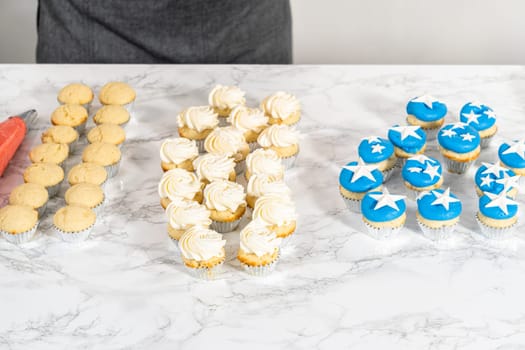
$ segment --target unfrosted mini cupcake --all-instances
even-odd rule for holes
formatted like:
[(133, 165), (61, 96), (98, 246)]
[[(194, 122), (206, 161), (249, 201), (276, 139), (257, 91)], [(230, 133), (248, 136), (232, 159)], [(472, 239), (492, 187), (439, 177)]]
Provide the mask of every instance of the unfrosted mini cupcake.
[(296, 230), (297, 222), (297, 216), (295, 204), (289, 196), (275, 193), (271, 193), (258, 198), (253, 209), (252, 215), (252, 219), (260, 221), (279, 237), (283, 239), (282, 245), (284, 246), (289, 242)]
[(212, 280), (217, 277), (225, 260), (225, 251), (224, 247), (226, 243), (222, 235), (208, 228), (197, 226), (193, 226), (184, 233), (179, 240), (178, 244), (182, 257), (185, 266), (194, 277), (207, 280)]
[(231, 232), (237, 228), (246, 210), (246, 204), (244, 188), (238, 183), (227, 181), (213, 181), (204, 188), (204, 203), (209, 210), (212, 221), (211, 227), (218, 232), (222, 233)]
[(421, 154), (408, 159), (402, 169), (402, 177), (408, 192), (408, 196), (412, 199), (416, 199), (419, 194), (424, 191), (428, 191), (439, 188), (443, 184), (442, 167), (439, 161), (433, 158)]
[(49, 128), (41, 134), (41, 139), (42, 143), (64, 144), (68, 146), (69, 152), (71, 154), (75, 152), (77, 143), (79, 138), (78, 132), (73, 128), (69, 126), (60, 125), (56, 125)]
[(404, 226), (406, 219), (406, 205), (404, 200), (405, 196), (401, 195), (396, 195), (390, 194), (386, 187), (381, 191), (368, 192), (364, 197), (361, 203), (362, 218), (366, 226), (368, 235), (376, 239), (385, 239), (390, 238), (398, 234)]
[(11, 192), (9, 198), (9, 205), (19, 205), (28, 206), (32, 208), (38, 212), (38, 216), (42, 217), (45, 211), (49, 196), (48, 192), (45, 187), (39, 184), (33, 183), (24, 183), (14, 188)]
[(67, 206), (60, 208), (53, 217), (53, 223), (55, 232), (63, 241), (75, 243), (87, 239), (92, 230), (96, 221), (96, 215), (94, 211), (86, 207), (80, 206), (75, 206), (67, 205)]
[(72, 167), (68, 174), (68, 181), (71, 186), (81, 183), (89, 183), (97, 185), (103, 188), (105, 183), (108, 178), (107, 172), (103, 166), (93, 163), (89, 163), (83, 162)]
[(178, 168), (167, 171), (163, 175), (158, 186), (158, 192), (161, 199), (161, 204), (164, 209), (166, 209), (169, 203), (177, 198), (181, 198), (195, 201), (202, 204), (202, 185), (195, 174), (179, 168)]
[(257, 139), (260, 134), (268, 125), (268, 117), (265, 116), (262, 110), (255, 108), (250, 108), (243, 105), (239, 105), (233, 109), (228, 118), (228, 122), (234, 127), (243, 133), (244, 138), (249, 145), (251, 152), (258, 147)]
[(166, 215), (168, 219), (168, 235), (173, 240), (178, 241), (184, 232), (194, 226), (199, 226), (207, 228), (211, 225), (210, 212), (205, 206), (194, 201), (186, 200), (181, 198), (177, 198), (168, 205), (166, 209)]
[(265, 149), (273, 149), (282, 160), (285, 169), (289, 169), (293, 167), (299, 152), (299, 135), (297, 131), (286, 125), (277, 125), (277, 124), (269, 127), (262, 131), (257, 140), (260, 146)]
[(370, 191), (379, 191), (383, 182), (383, 177), (381, 172), (374, 166), (365, 164), (361, 158), (359, 162), (353, 161), (342, 167), (339, 177), (339, 187), (340, 193), (348, 209), (360, 214), (361, 202), (366, 193)]
[(498, 152), (499, 159), (502, 165), (512, 170), (516, 174), (521, 176), (525, 176), (525, 140), (521, 140), (519, 141), (505, 142), (500, 145)]
[(98, 125), (107, 124), (113, 124), (121, 126), (123, 128), (127, 125), (130, 119), (130, 114), (128, 110), (122, 106), (118, 105), (106, 105), (99, 108), (93, 117), (94, 123)]
[(479, 210), (476, 215), (477, 221), (481, 230), (482, 234), (488, 238), (495, 239), (501, 239), (508, 238), (516, 225), (518, 220), (518, 203), (511, 198), (507, 196), (505, 192), (501, 192), (497, 194), (486, 192), (479, 198)]
[(233, 109), (237, 106), (246, 104), (245, 96), (245, 92), (236, 86), (230, 86), (216, 85), (210, 93), (208, 98), (209, 104), (218, 115), (220, 118), (220, 126), (226, 126), (226, 119), (230, 114)]
[(358, 147), (358, 156), (367, 164), (375, 166), (383, 173), (383, 181), (386, 182), (391, 176), (395, 168), (397, 162), (397, 158), (394, 152), (394, 145), (387, 139), (376, 136), (371, 136), (362, 139)]
[(256, 175), (265, 174), (273, 177), (277, 179), (282, 179), (284, 176), (284, 167), (281, 159), (276, 152), (272, 149), (257, 149), (248, 155), (246, 161), (246, 167), (245, 176), (248, 181), (252, 175)]
[(98, 125), (90, 130), (87, 135), (87, 139), (89, 143), (96, 143), (98, 142), (109, 143), (119, 147), (123, 144), (126, 138), (126, 134), (123, 128), (116, 124), (111, 124), (107, 123)]
[(438, 134), (438, 140), (440, 152), (444, 159), (448, 171), (453, 173), (460, 174), (465, 173), (471, 165), (478, 157), (480, 153), (480, 137), (478, 132), (473, 128), (464, 123), (450, 123), (452, 124), (447, 124), (441, 128)]
[(59, 166), (55, 164), (45, 163), (34, 163), (26, 168), (23, 174), (24, 182), (29, 183), (34, 183), (39, 184), (43, 186), (47, 189), (49, 197), (50, 198), (54, 197), (57, 193), (59, 189), (60, 185), (64, 178), (64, 170)]
[(509, 198), (515, 198), (518, 192), (518, 182), (520, 177), (516, 175), (513, 171), (507, 168), (503, 167), (498, 163), (487, 163), (483, 162), (476, 172), (474, 177), (476, 192), (479, 197), (483, 196), (484, 192), (489, 192), (495, 194), (500, 194), (503, 190)]
[(496, 123), (496, 115), (492, 109), (492, 108), (478, 102), (469, 102), (463, 106), (460, 112), (460, 121), (465, 123), (477, 130), (480, 136), (480, 147), (483, 149), (489, 146), (490, 142), (495, 134), (496, 134), (498, 129)]
[(199, 152), (195, 141), (181, 137), (179, 138), (168, 138), (163, 141), (160, 147), (160, 151), (161, 167), (164, 172), (175, 168), (181, 168), (190, 171), (194, 171), (193, 161), (199, 154)]
[(258, 198), (264, 195), (274, 193), (288, 196), (291, 197), (291, 191), (289, 187), (281, 180), (274, 177), (270, 175), (264, 174), (258, 174), (256, 175), (252, 175), (249, 180), (247, 186), (247, 195), (246, 199), (248, 207), (253, 209)]
[(208, 153), (198, 156), (193, 162), (193, 166), (198, 179), (204, 184), (208, 184), (213, 181), (219, 181), (224, 180), (235, 181), (236, 179), (235, 164), (234, 159), (225, 155), (212, 154)]
[(124, 107), (131, 112), (136, 97), (136, 93), (132, 87), (126, 83), (122, 82), (109, 82), (102, 87), (99, 94), (99, 99), (102, 105), (119, 105)]
[(398, 164), (401, 168), (407, 159), (418, 154), (423, 154), (426, 148), (426, 134), (420, 126), (392, 126), (388, 132), (388, 138), (394, 146), (394, 150), (395, 154), (398, 159)]
[(93, 90), (88, 86), (84, 84), (80, 83), (73, 83), (65, 86), (60, 90), (57, 99), (60, 104), (76, 104), (84, 106), (88, 110), (94, 98)]
[(98, 216), (105, 201), (105, 196), (103, 190), (98, 186), (93, 184), (87, 183), (82, 183), (71, 186), (65, 193), (64, 198), (67, 205), (79, 206), (86, 207), (93, 210)]
[(408, 103), (406, 108), (407, 114), (407, 123), (411, 125), (420, 126), (425, 132), (428, 140), (434, 140), (439, 129), (444, 123), (447, 112), (447, 106), (433, 97), (428, 95), (424, 95), (411, 99)]
[(206, 138), (219, 124), (218, 115), (210, 106), (198, 106), (196, 107), (190, 107), (179, 113), (177, 117), (178, 131), (180, 136), (191, 140), (195, 140), (200, 153), (205, 153), (204, 145), (204, 141)]
[(276, 236), (275, 232), (271, 231), (265, 224), (257, 220), (253, 220), (240, 231), (240, 245), (237, 257), (245, 271), (254, 276), (265, 276), (273, 271), (279, 259), (280, 246), (282, 239)]
[(264, 111), (265, 115), (269, 117), (269, 124), (277, 124), (294, 125), (298, 123), (301, 117), (301, 106), (299, 100), (294, 95), (281, 91), (279, 91), (265, 98), (261, 103), (261, 109)]
[(88, 117), (88, 112), (83, 106), (75, 104), (65, 104), (60, 106), (53, 111), (51, 115), (51, 123), (54, 125), (61, 125), (73, 127), (81, 136), (84, 133), (86, 124)]
[(437, 241), (449, 238), (454, 231), (459, 221), (460, 215), (462, 211), (462, 205), (460, 200), (447, 188), (446, 190), (438, 189), (422, 192), (417, 199), (417, 214), (416, 212), (417, 221), (425, 237), (431, 240)]
[(225, 155), (232, 158), (236, 162), (235, 170), (237, 175), (244, 171), (246, 158), (250, 151), (249, 147), (244, 138), (243, 134), (238, 130), (231, 126), (227, 126), (214, 129), (206, 138), (204, 144), (205, 149), (208, 153), (221, 155)]
[(0, 231), (5, 239), (10, 242), (16, 244), (22, 244), (32, 239), (36, 232), (38, 224), (38, 212), (29, 206), (21, 205), (8, 205), (0, 209)]
[(64, 162), (69, 156), (69, 148), (67, 144), (43, 143), (32, 148), (29, 153), (29, 157), (32, 163), (48, 163), (57, 165), (62, 166)]
[(122, 155), (120, 149), (116, 146), (112, 144), (108, 143), (100, 142), (90, 144), (84, 148), (82, 155), (82, 162), (94, 163), (103, 166), (107, 172), (108, 178), (115, 176), (118, 172), (121, 159)]

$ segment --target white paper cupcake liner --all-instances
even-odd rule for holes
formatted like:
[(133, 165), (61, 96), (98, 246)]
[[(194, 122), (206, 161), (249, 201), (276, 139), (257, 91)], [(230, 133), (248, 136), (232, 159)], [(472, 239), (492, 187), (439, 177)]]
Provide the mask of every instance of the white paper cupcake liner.
[(120, 163), (121, 161), (119, 160), (118, 162), (112, 165), (109, 165), (104, 167), (108, 175), (108, 178), (111, 178), (117, 175), (119, 170)]
[(255, 141), (253, 142), (248, 143), (250, 151), (251, 152), (255, 151), (256, 149), (260, 148), (260, 144), (259, 146), (258, 142)]
[(95, 225), (91, 225), (90, 227), (81, 231), (75, 232), (66, 232), (61, 230), (55, 226), (53, 226), (53, 228), (56, 234), (64, 241), (70, 243), (75, 243), (79, 242), (84, 241), (88, 238), (94, 226)]
[(352, 199), (347, 198), (341, 194), (341, 196), (345, 203), (347, 208), (351, 211), (357, 213), (361, 213), (361, 204), (362, 200), (358, 200)]
[(274, 271), (278, 262), (280, 259), (280, 255), (278, 255), (276, 259), (271, 263), (266, 265), (256, 266), (252, 266), (242, 263), (241, 264), (241, 265), (245, 271), (249, 274), (253, 276), (262, 277), (267, 275)]
[(37, 228), (39, 224), (39, 221), (37, 221), (33, 228), (28, 231), (20, 233), (14, 234), (4, 231), (0, 231), (5, 239), (11, 243), (14, 244), (23, 244), (31, 240), (35, 235)]
[(494, 136), (494, 135), (491, 136), (483, 138), (480, 139), (480, 147), (481, 149), (485, 149), (489, 147)]
[(457, 174), (464, 174), (470, 167), (474, 161), (464, 162), (455, 161), (445, 157), (443, 157), (444, 159), (445, 165), (448, 171)]
[(453, 225), (447, 226), (443, 226), (439, 228), (432, 228), (417, 220), (418, 224), (421, 229), (423, 236), (430, 240), (435, 241), (440, 241), (445, 240), (451, 237), (456, 228), (457, 223)]
[(240, 175), (241, 174), (245, 171), (246, 161), (244, 160), (241, 161), (236, 163), (235, 165), (235, 169), (236, 175)]
[(224, 262), (221, 262), (221, 263), (213, 267), (209, 268), (191, 268), (185, 265), (187, 270), (193, 277), (204, 280), (213, 280), (217, 278), (220, 274), (222, 270)]
[(242, 215), (240, 218), (234, 221), (230, 222), (221, 222), (213, 220), (212, 221), (211, 228), (217, 232), (220, 233), (226, 233), (234, 231), (239, 225), (241, 220), (242, 220)]
[(48, 192), (48, 197), (51, 198), (55, 196), (56, 196), (59, 191), (61, 183), (61, 182), (57, 184), (52, 186), (46, 187), (46, 188)]
[(285, 170), (293, 168), (297, 158), (298, 153), (294, 155), (289, 157), (285, 157), (281, 158), (283, 166)]
[(403, 229), (404, 225), (402, 225), (398, 227), (380, 227), (382, 228), (375, 227), (364, 221), (363, 222), (367, 229), (367, 235), (377, 240), (384, 240), (392, 238), (398, 235), (401, 230)]
[(517, 222), (510, 226), (504, 227), (492, 227), (485, 224), (479, 219), (478, 214), (476, 214), (476, 220), (483, 236), (489, 239), (498, 240), (507, 239), (513, 236), (513, 232)]

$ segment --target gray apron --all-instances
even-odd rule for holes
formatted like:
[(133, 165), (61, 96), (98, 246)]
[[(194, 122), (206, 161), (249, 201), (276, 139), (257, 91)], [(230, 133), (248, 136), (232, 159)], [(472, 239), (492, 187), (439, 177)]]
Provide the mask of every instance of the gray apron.
[(292, 61), (291, 13), (289, 0), (39, 0), (37, 62), (42, 63), (242, 63), (265, 64), (286, 64)]

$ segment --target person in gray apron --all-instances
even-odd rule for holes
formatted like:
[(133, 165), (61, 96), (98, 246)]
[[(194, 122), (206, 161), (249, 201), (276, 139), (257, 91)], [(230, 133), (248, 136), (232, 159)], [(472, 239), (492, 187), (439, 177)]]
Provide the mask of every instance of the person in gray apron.
[(216, 63), (287, 64), (292, 62), (291, 8), (288, 0), (66, 0), (39, 0), (38, 21), (37, 63)]

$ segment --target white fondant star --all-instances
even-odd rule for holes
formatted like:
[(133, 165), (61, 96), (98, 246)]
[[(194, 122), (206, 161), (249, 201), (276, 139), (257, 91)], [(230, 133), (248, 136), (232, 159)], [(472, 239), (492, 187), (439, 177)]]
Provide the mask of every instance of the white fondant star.
[(381, 142), (380, 138), (377, 136), (369, 136), (371, 137), (366, 137), (362, 139), (365, 140), (370, 144), (375, 142), (377, 143)]
[(375, 169), (376, 171), (378, 167), (370, 165), (366, 165), (360, 157), (357, 165), (351, 165), (343, 166), (343, 168), (349, 170), (353, 172), (351, 183), (353, 183), (360, 179), (361, 177), (365, 177), (373, 181), (375, 181), (376, 180), (372, 173)]
[(476, 108), (482, 109), (483, 104), (481, 102), (477, 101), (472, 101), (474, 102), (470, 102), (469, 105), (473, 107), (478, 107)]
[(398, 126), (396, 127), (391, 127), (390, 129), (397, 132), (401, 134), (401, 141), (410, 136), (411, 136), (417, 139), (421, 139), (420, 135), (415, 132), (421, 128), (418, 126)]
[(504, 187), (505, 191), (518, 186), (518, 182), (520, 178), (520, 175), (510, 176), (506, 173), (505, 173), (503, 178), (496, 180), (496, 183), (504, 185)]
[(430, 109), (432, 109), (433, 105), (433, 102), (437, 102), (439, 101), (435, 98), (429, 95), (425, 95), (427, 94), (420, 96), (415, 98), (410, 101), (412, 102), (416, 102), (423, 103)]
[(408, 171), (411, 173), (421, 173), (423, 169), (416, 167), (411, 167), (407, 169), (409, 170)]
[(478, 123), (478, 118), (482, 115), (474, 113), (474, 112), (472, 109), (469, 114), (463, 113), (462, 116), (466, 118), (467, 118), (466, 124), (467, 123), (469, 124), (474, 122), (477, 123)]
[(496, 117), (496, 116), (495, 112), (491, 110), (488, 110), (483, 113), (489, 118), (495, 119)]
[(433, 177), (439, 176), (439, 165), (436, 165), (434, 166), (430, 164), (427, 164), (426, 167), (423, 172), (424, 173), (430, 176), (432, 181), (435, 178)]
[(386, 147), (379, 144), (375, 144), (373, 145), (372, 146), (372, 153), (382, 153), (382, 150)]
[(436, 199), (430, 204), (433, 205), (443, 205), (447, 211), (448, 209), (449, 211), (449, 205), (450, 203), (459, 202), (460, 200), (456, 198), (450, 196), (450, 188), (448, 188), (442, 193), (440, 193), (434, 190), (430, 192), (434, 195)]
[(457, 133), (451, 128), (449, 129), (444, 129), (441, 131), (442, 135), (442, 136), (451, 137), (457, 135)]
[(487, 168), (481, 173), (482, 175), (489, 174), (493, 174), (497, 177), (501, 176), (499, 175), (501, 171), (505, 171), (505, 173), (507, 169), (501, 166), (499, 162), (495, 162), (494, 164), (483, 162), (481, 164)]
[(453, 124), (452, 125), (451, 130), (459, 129), (463, 129), (467, 126), (469, 125), (467, 124), (462, 122), (458, 122)]
[(490, 186), (494, 180), (488, 175), (484, 176), (486, 177), (481, 177), (481, 182), (480, 187), (485, 186)]
[(523, 159), (525, 159), (525, 140), (521, 139), (523, 140), (517, 141), (516, 140), (512, 146), (511, 146), (506, 150), (502, 153), (503, 155), (510, 154), (514, 153), (518, 155)]
[(473, 135), (467, 132), (467, 133), (459, 135), (461, 136), (463, 141), (467, 141), (472, 142), (472, 141), (475, 137), (475, 135)]
[(423, 154), (420, 154), (413, 156), (409, 158), (409, 160), (413, 160), (418, 162), (422, 164), (425, 164), (425, 161), (433, 161), (430, 158)]
[(381, 194), (371, 194), (370, 197), (377, 201), (374, 210), (377, 210), (383, 207), (387, 206), (395, 210), (399, 210), (399, 208), (396, 203), (396, 202), (405, 198), (405, 196), (401, 195), (394, 195), (390, 194), (387, 188), (385, 187), (382, 192)]
[(517, 205), (517, 202), (506, 196), (506, 193), (507, 192), (503, 191), (499, 194), (495, 194), (487, 192), (485, 192), (485, 195), (487, 195), (491, 201), (486, 205), (487, 208), (496, 207), (497, 207), (501, 210), (507, 215), (508, 213), (508, 206), (511, 205)]

